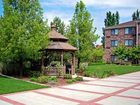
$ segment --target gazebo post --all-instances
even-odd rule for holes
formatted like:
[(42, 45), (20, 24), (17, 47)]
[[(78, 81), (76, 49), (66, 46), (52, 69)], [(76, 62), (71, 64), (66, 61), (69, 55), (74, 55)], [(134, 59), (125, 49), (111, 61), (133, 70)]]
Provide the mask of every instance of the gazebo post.
[(41, 68), (43, 74), (44, 68), (44, 51), (42, 52), (41, 63)]
[(72, 75), (76, 74), (75, 73), (75, 53), (73, 51), (72, 56)]

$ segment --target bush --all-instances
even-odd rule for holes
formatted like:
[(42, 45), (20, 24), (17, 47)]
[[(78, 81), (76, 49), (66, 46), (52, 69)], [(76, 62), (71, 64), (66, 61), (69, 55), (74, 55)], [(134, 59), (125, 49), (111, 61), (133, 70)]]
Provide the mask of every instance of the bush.
[(93, 75), (89, 72), (85, 71), (83, 74), (83, 76), (87, 77), (91, 77)]
[(68, 74), (65, 74), (64, 77), (64, 79), (72, 79), (72, 75)]
[(79, 68), (81, 73), (83, 73), (86, 69), (88, 67), (88, 63), (80, 63), (80, 68)]
[(37, 78), (32, 77), (31, 79), (30, 77), (30, 81), (37, 82)]
[(49, 79), (48, 76), (41, 76), (37, 78), (37, 82), (42, 83), (47, 83)]
[(94, 77), (101, 78), (103, 78), (115, 75), (115, 73), (114, 72), (110, 70), (106, 70), (102, 72), (103, 71), (98, 70), (100, 71), (98, 71), (94, 73)]
[(74, 78), (71, 80), (74, 82), (78, 81)]
[(69, 84), (72, 84), (73, 83), (73, 79), (69, 79), (65, 81)]
[(77, 82), (78, 81), (83, 81), (83, 77), (79, 77), (79, 76), (75, 78)]
[(57, 80), (56, 76), (51, 76), (47, 79), (49, 79), (49, 82), (57, 82)]
[(40, 76), (41, 74), (41, 72), (39, 71), (30, 71), (29, 76), (30, 77), (35, 77), (35, 78)]

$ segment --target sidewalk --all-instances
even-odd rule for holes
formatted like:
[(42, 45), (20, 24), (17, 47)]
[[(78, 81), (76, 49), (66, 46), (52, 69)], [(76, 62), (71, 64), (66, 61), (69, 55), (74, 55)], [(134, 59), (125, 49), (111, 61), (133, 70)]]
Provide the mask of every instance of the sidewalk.
[(35, 90), (17, 93), (12, 94), (2, 95), (0, 97), (0, 105), (140, 105), (140, 72), (134, 72), (136, 73), (132, 73), (119, 76), (112, 77), (104, 79), (100, 79), (84, 78), (89, 80), (88, 82), (84, 82), (70, 85), (62, 86), (55, 88), (51, 88)]

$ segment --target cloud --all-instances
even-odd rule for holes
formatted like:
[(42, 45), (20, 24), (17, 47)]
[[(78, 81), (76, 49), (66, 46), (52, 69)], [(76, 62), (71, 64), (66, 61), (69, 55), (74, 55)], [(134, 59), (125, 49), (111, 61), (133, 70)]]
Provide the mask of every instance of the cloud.
[[(91, 14), (94, 19), (94, 27), (97, 27), (97, 29), (96, 33), (102, 36), (102, 27), (104, 27), (104, 17), (105, 19), (106, 12), (110, 11), (113, 12), (119, 11), (120, 17), (120, 23), (123, 22), (125, 22), (131, 20), (131, 16), (133, 12), (137, 9), (140, 9), (139, 3), (140, 5), (140, 0), (82, 0), (85, 4), (87, 8)], [(75, 5), (77, 1), (81, 1), (79, 0), (40, 0), (41, 5), (44, 9), (44, 15), (43, 15), (46, 20), (46, 17), (49, 21), (49, 24), (52, 21), (55, 16), (57, 16), (61, 18), (67, 25), (69, 24), (69, 20), (71, 20), (74, 10)], [(100, 39), (96, 42), (99, 44), (101, 39)]]
[(48, 19), (49, 24), (53, 19), (53, 18), (57, 16), (58, 17), (63, 21), (64, 21), (64, 22), (67, 26), (69, 24), (69, 20), (71, 20), (73, 14), (60, 11), (54, 10), (56, 11), (50, 11), (46, 12), (45, 11), (43, 15), (44, 19)]
[(112, 8), (117, 7), (127, 7), (140, 8), (140, 5), (139, 7), (140, 1), (138, 0), (83, 0), (84, 3), (89, 6), (103, 6), (114, 7)]
[[(125, 7), (136, 8), (140, 8), (139, 3), (140, 5), (140, 0), (82, 0), (86, 5), (87, 6), (91, 6), (95, 7), (96, 6), (100, 6), (100, 8), (104, 8), (109, 7), (109, 8), (120, 7)], [(48, 0), (46, 3), (46, 0), (41, 0), (41, 5), (44, 6), (75, 6), (76, 2), (79, 1), (81, 0), (56, 0), (58, 1), (54, 0)]]

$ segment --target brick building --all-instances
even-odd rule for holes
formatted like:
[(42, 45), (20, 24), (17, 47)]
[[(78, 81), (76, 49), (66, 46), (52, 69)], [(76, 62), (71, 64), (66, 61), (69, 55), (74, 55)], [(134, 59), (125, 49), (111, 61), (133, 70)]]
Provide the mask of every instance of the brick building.
[(139, 20), (131, 21), (123, 23), (120, 24), (115, 26), (107, 27), (104, 28), (105, 40), (105, 50), (103, 59), (107, 62), (112, 62), (116, 61), (117, 57), (112, 54), (112, 49), (120, 45), (120, 44), (123, 45), (128, 46), (126, 47), (131, 47), (135, 46), (140, 45), (140, 18)]

